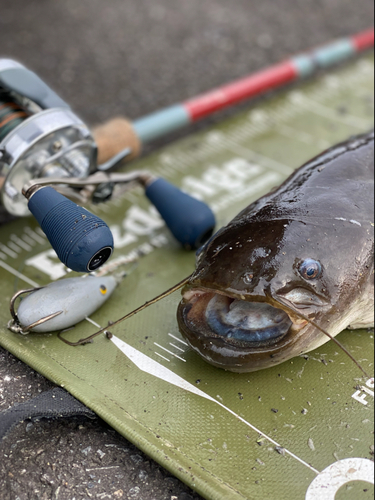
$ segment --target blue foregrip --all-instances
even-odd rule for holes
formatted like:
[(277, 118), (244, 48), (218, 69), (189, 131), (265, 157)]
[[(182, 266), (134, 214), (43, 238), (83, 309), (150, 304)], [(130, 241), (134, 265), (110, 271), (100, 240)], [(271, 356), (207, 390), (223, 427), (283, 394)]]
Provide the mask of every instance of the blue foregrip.
[(107, 225), (99, 218), (66, 198), (50, 187), (43, 187), (33, 194), (28, 203), (29, 209), (39, 223), (59, 258), (67, 267), (77, 272), (90, 272), (100, 267), (109, 257), (113, 250), (113, 236)]
[(185, 247), (195, 249), (200, 247), (212, 234), (216, 223), (214, 214), (208, 205), (190, 196), (160, 177), (146, 188), (146, 195), (155, 206), (165, 221), (170, 230), (177, 240)]

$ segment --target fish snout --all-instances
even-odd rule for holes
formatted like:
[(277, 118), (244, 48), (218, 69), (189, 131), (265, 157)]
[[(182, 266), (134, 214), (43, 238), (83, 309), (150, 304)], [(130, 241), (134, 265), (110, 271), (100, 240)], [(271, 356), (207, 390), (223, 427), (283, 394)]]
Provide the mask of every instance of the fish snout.
[(188, 287), (183, 292), (183, 298), (178, 308), (177, 317), (181, 333), (192, 349), (213, 365), (233, 372), (248, 372), (257, 370), (277, 364), (291, 357), (291, 352), (298, 354), (302, 352), (299, 347), (300, 340), (305, 337), (305, 328), (308, 322), (300, 317), (289, 314), (288, 308), (277, 302), (270, 297), (267, 302), (263, 296), (253, 296), (244, 298), (235, 294), (231, 296), (220, 291), (203, 288), (194, 288)]

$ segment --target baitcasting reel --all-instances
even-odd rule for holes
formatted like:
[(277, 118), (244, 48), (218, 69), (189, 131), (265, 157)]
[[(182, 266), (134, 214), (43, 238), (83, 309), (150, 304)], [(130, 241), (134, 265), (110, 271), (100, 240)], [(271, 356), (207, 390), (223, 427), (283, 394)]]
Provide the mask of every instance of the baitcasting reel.
[(69, 106), (36, 75), (18, 63), (7, 59), (0, 59), (0, 189), (1, 202), (9, 213), (16, 216), (29, 216), (27, 201), (22, 195), (22, 188), (30, 180), (47, 177), (76, 177), (83, 178), (96, 171), (97, 148), (94, 140), (88, 128), (71, 110)]
[[(125, 174), (107, 173), (124, 160), (136, 156), (139, 145), (134, 137), (118, 139), (119, 129), (105, 130), (94, 138), (88, 127), (73, 113), (68, 105), (35, 74), (17, 62), (7, 59), (0, 59), (0, 202), (11, 215), (22, 217), (31, 213), (35, 216), (61, 261), (71, 269), (78, 272), (90, 272), (96, 270), (111, 256), (113, 249), (113, 237), (106, 223), (75, 203), (91, 201), (103, 201), (110, 199), (115, 183), (138, 182), (145, 188), (145, 194), (156, 207), (174, 235), (186, 248), (199, 248), (211, 235), (215, 225), (214, 215), (207, 205), (184, 193), (163, 179), (158, 179), (144, 171)], [(98, 165), (98, 154), (103, 162)]]

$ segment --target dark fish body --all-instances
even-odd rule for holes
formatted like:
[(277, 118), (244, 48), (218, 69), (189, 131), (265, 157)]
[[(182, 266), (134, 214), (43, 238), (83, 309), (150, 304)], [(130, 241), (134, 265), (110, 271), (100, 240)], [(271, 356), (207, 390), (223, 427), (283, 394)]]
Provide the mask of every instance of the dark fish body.
[(247, 372), (269, 367), (316, 348), (330, 339), (292, 310), (301, 313), (334, 336), (346, 328), (367, 328), (374, 324), (374, 133), (369, 133), (349, 140), (330, 149), (298, 169), (278, 188), (247, 207), (213, 237), (198, 256), (197, 269), (185, 290), (177, 314), (180, 331), (192, 348), (213, 365), (236, 372)]

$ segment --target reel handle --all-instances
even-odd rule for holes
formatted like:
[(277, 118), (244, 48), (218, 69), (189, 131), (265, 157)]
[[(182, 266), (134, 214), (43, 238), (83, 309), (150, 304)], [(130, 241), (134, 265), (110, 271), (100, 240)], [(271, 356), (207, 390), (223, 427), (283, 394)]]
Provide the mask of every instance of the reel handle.
[(51, 187), (42, 187), (33, 193), (29, 198), (28, 207), (39, 223), (59, 258), (66, 266), (74, 271), (85, 273), (94, 271), (104, 264), (112, 254), (114, 245), (112, 233), (103, 220), (66, 198)]
[[(23, 194), (30, 200), (29, 208), (42, 226), (43, 230), (48, 231), (47, 237), (52, 241), (62, 239), (59, 235), (60, 231), (65, 231), (64, 238), (69, 237), (69, 222), (65, 222), (68, 212), (64, 213), (59, 209), (55, 209), (54, 203), (60, 199), (69, 203), (74, 215), (71, 223), (74, 229), (73, 222), (83, 216), (94, 216), (82, 208), (69, 201), (53, 190), (42, 192), (36, 197), (43, 186), (54, 184), (65, 184), (72, 187), (83, 187), (87, 185), (99, 185), (105, 183), (120, 183), (137, 182), (143, 186), (147, 197), (159, 212), (169, 229), (182, 246), (188, 249), (198, 249), (208, 240), (213, 233), (216, 223), (214, 214), (207, 204), (185, 193), (164, 179), (155, 177), (147, 171), (135, 171), (128, 173), (114, 173), (98, 172), (86, 179), (74, 178), (49, 178), (33, 181), (24, 187)], [(59, 222), (57, 215), (64, 216), (64, 220)], [(53, 204), (48, 200), (53, 195)], [(48, 221), (53, 215), (53, 223)], [(97, 218), (102, 226), (105, 223)], [(41, 202), (40, 208), (38, 205), (40, 198)], [(60, 248), (60, 242), (55, 247)]]
[(168, 227), (177, 240), (186, 248), (191, 249), (198, 249), (210, 238), (213, 233), (216, 223), (214, 214), (208, 205), (201, 201), (196, 199), (185, 193), (164, 179), (158, 178), (146, 186), (145, 193), (151, 202), (157, 209)]

